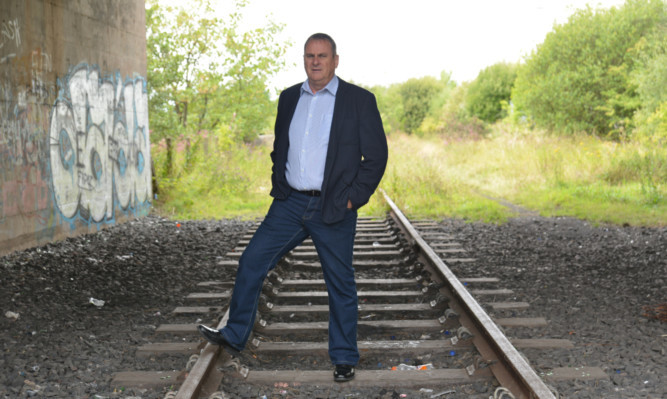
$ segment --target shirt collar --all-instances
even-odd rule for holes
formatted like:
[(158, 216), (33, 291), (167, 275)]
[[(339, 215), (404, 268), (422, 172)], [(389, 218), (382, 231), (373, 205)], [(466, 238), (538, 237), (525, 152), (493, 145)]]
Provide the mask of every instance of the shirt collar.
[[(328, 84), (321, 90), (319, 91), (327, 91), (334, 96), (336, 96), (339, 84), (339, 80), (335, 74), (334, 76)], [(304, 81), (301, 87), (301, 95), (305, 92), (309, 93), (309, 94), (313, 95), (312, 90), (311, 90), (307, 80), (305, 81)]]

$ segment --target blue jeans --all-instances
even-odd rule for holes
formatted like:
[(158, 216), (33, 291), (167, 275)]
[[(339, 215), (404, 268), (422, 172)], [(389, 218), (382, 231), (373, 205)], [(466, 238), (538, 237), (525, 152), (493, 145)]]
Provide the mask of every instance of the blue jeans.
[(228, 322), (221, 332), (230, 344), (241, 350), (245, 347), (254, 324), (260, 295), (264, 279), (282, 257), (310, 236), (314, 242), (321, 264), (328, 293), (329, 309), (329, 355), (333, 364), (357, 365), (359, 354), (357, 347), (357, 326), (358, 308), (357, 293), (352, 263), (357, 217), (356, 210), (349, 210), (343, 221), (332, 224), (324, 224), (321, 219), (321, 197), (313, 197), (297, 192), (293, 192), (286, 200), (274, 200), (268, 212), (240, 258), (231, 302)]

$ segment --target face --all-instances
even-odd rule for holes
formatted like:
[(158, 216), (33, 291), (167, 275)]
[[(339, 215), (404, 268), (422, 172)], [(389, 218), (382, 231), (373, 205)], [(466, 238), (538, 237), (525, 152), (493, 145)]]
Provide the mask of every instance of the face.
[(316, 92), (322, 89), (330, 82), (334, 75), (338, 62), (338, 55), (334, 56), (332, 50), (330, 43), (326, 40), (312, 40), (306, 45), (304, 57), (304, 65), (311, 90)]

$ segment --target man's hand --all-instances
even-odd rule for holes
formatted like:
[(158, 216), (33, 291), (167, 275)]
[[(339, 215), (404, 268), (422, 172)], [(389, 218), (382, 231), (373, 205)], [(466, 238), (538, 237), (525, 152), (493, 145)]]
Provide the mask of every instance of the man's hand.
[(352, 209), (353, 207), (351, 202), (348, 198), (347, 209)]

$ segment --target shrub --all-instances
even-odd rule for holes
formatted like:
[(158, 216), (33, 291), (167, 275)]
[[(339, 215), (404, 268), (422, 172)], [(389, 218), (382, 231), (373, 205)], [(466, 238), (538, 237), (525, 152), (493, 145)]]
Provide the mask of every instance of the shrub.
[(633, 115), (641, 105), (636, 83), (631, 78), (638, 56), (637, 45), (643, 37), (649, 36), (665, 19), (665, 2), (660, 0), (628, 0), (622, 7), (595, 11), (590, 8), (577, 11), (565, 24), (556, 26), (519, 69), (512, 96), (515, 106), (537, 125), (555, 131), (567, 133), (585, 132), (601, 135), (623, 135), (630, 130)]
[(470, 85), (467, 92), (465, 106), (468, 113), (488, 123), (493, 123), (507, 116), (507, 110), (502, 105), (510, 100), (512, 87), (516, 78), (517, 70), (516, 64), (502, 63), (498, 63), (488, 67), (480, 72), (477, 77)]

